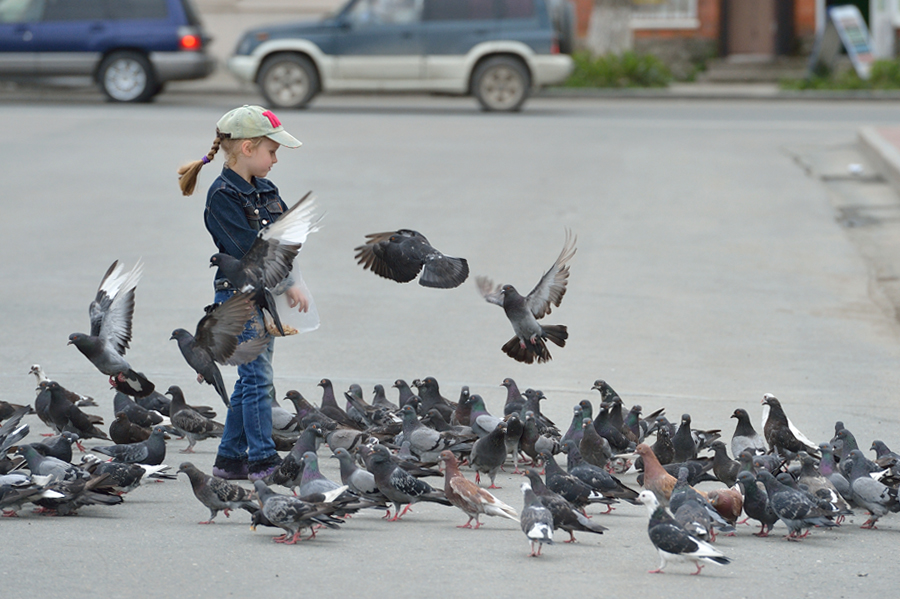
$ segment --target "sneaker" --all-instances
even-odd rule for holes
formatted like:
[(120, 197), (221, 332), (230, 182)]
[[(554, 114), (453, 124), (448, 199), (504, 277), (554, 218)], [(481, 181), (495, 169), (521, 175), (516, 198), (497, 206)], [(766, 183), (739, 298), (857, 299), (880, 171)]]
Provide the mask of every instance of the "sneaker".
[(247, 462), (242, 460), (236, 460), (217, 456), (215, 464), (212, 469), (212, 473), (214, 476), (228, 480), (248, 480), (249, 466)]
[(252, 463), (249, 467), (249, 471), (247, 477), (251, 482), (255, 482), (257, 480), (263, 480), (269, 477), (273, 474), (283, 461), (281, 457), (276, 453), (271, 457), (261, 461)]

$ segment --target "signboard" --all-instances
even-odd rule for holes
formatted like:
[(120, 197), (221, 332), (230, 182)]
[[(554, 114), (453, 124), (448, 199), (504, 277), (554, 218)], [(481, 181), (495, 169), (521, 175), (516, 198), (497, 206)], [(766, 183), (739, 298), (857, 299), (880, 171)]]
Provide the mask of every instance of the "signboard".
[(841, 46), (845, 48), (857, 74), (863, 79), (868, 79), (874, 58), (871, 49), (868, 28), (858, 8), (853, 5), (829, 7), (824, 31), (817, 37), (809, 65), (810, 72), (818, 73), (832, 70)]

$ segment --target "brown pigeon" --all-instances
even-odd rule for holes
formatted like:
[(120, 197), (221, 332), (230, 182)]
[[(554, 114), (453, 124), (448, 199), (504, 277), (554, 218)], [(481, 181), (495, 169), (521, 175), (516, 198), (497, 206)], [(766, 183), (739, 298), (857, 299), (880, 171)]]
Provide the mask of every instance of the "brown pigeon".
[[(465, 524), (457, 527), (478, 529), (481, 525), (479, 516), (483, 514), (508, 518), (519, 522), (518, 513), (510, 506), (502, 502), (489, 492), (464, 477), (458, 467), (458, 461), (452, 452), (448, 450), (443, 450), (440, 455), (440, 461), (444, 464), (445, 472), (445, 484), (444, 489), (447, 499), (455, 506), (462, 510), (470, 518)], [(476, 525), (472, 528), (471, 523), (474, 518)]]

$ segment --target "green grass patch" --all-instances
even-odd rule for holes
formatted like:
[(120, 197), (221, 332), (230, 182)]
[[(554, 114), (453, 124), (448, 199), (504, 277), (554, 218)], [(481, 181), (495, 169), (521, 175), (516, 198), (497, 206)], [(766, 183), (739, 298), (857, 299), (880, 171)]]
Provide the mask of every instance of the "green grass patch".
[(900, 89), (900, 60), (877, 60), (873, 62), (869, 80), (861, 79), (852, 68), (842, 70), (828, 74), (816, 74), (809, 78), (784, 80), (780, 83), (781, 89), (794, 90), (895, 90)]
[(633, 52), (627, 52), (617, 55), (612, 54), (596, 57), (584, 52), (573, 53), (574, 71), (563, 85), (567, 87), (580, 88), (615, 88), (638, 87), (666, 87), (672, 79), (672, 75), (668, 67), (658, 58), (652, 55), (640, 55)]

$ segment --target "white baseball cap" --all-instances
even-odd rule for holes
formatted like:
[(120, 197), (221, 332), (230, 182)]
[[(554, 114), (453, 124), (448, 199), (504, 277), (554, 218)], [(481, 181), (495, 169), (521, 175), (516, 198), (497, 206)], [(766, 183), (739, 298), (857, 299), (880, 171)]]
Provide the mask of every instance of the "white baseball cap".
[(264, 136), (269, 138), (283, 146), (291, 148), (296, 148), (302, 145), (300, 141), (285, 131), (279, 119), (270, 111), (260, 106), (250, 105), (244, 105), (225, 114), (217, 123), (217, 131), (229, 135), (231, 139), (246, 139)]

